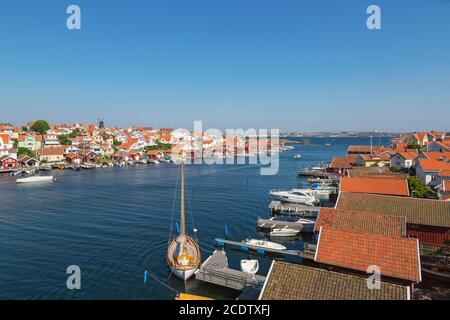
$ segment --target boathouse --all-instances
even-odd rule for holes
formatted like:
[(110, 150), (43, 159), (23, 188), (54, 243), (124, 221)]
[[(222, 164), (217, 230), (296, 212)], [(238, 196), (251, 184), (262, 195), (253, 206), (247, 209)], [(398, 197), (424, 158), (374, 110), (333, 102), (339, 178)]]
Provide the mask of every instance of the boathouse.
[(382, 281), (399, 284), (407, 285), (422, 282), (421, 267), (419, 253), (419, 240), (410, 238), (401, 238), (368, 233), (334, 229), (326, 226), (321, 226), (315, 254), (314, 261), (327, 266), (336, 271), (364, 276), (374, 273), (375, 268), (379, 268)]
[(368, 177), (342, 177), (340, 180), (340, 192), (361, 193), (402, 196), (409, 196), (410, 194), (407, 179), (392, 178)]
[(336, 205), (336, 209), (342, 209), (367, 212), (372, 213), (378, 213), (402, 217), (406, 217), (406, 234), (410, 237), (418, 238), (421, 243), (437, 245), (450, 245), (450, 202), (446, 201), (381, 195), (357, 193), (341, 192)]
[(411, 300), (411, 287), (388, 283), (381, 281), (379, 289), (369, 289), (367, 285), (367, 277), (363, 277), (330, 271), (328, 270), (301, 265), (283, 262), (274, 260), (270, 268), (259, 297), (259, 300)]
[(386, 214), (378, 214), (356, 211), (340, 209), (327, 208), (323, 207), (321, 209), (315, 225), (315, 232), (319, 232), (322, 227), (329, 227), (335, 229), (346, 231), (350, 231), (374, 234), (400, 238), (406, 236), (406, 217), (388, 215)]

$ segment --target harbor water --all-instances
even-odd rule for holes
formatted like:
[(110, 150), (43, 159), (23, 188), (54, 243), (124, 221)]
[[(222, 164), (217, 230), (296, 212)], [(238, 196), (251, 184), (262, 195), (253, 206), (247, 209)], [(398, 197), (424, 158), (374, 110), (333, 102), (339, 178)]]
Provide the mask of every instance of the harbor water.
[[(216, 298), (234, 299), (238, 292), (204, 284), (192, 279), (185, 284), (174, 276), (170, 276), (165, 257), (170, 228), (176, 230), (175, 223), (179, 218), (179, 192), (174, 202), (179, 165), (163, 163), (158, 165), (141, 165), (80, 171), (52, 171), (57, 180), (53, 183), (20, 185), (15, 183), (15, 177), (0, 175), (0, 299), (173, 299), (176, 291), (198, 294)], [(228, 229), (228, 238), (239, 241), (249, 237), (263, 237), (256, 233), (256, 218), (268, 216), (269, 190), (296, 186), (302, 180), (296, 176), (296, 171), (306, 166), (329, 160), (334, 156), (343, 156), (349, 144), (370, 144), (369, 138), (310, 138), (311, 146), (295, 144), (295, 149), (280, 154), (280, 172), (274, 176), (261, 176), (259, 165), (186, 165), (186, 192), (187, 230), (191, 235), (195, 226), (202, 251), (203, 260), (212, 252), (215, 238), (225, 236), (225, 224)], [(66, 286), (67, 275), (66, 270), (69, 265), (78, 265), (81, 270), (81, 290), (68, 290)], [(227, 253), (230, 266), (239, 269), (240, 260), (250, 256), (230, 249)], [(265, 275), (271, 262), (269, 258), (257, 257), (260, 263), (260, 274)], [(301, 240), (285, 244), (291, 249), (297, 249), (302, 245)], [(148, 270), (158, 281), (151, 276), (144, 285), (144, 270)], [(389, 139), (381, 138), (382, 144), (387, 145)], [(302, 158), (293, 158), (300, 153)]]

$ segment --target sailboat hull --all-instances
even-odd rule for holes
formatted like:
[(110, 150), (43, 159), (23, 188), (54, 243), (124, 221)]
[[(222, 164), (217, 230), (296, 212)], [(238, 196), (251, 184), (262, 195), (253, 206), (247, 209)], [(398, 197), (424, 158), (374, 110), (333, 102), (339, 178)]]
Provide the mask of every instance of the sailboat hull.
[(186, 281), (187, 280), (195, 274), (196, 268), (191, 269), (187, 270), (180, 270), (173, 268), (171, 268), (172, 273), (182, 280)]

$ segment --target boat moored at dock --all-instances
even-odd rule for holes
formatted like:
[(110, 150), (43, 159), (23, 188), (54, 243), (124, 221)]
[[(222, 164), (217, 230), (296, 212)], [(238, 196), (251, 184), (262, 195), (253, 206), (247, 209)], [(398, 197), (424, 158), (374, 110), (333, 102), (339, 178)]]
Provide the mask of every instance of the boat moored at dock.
[(250, 245), (256, 247), (268, 249), (285, 250), (288, 248), (278, 243), (266, 240), (256, 239), (247, 239), (243, 241), (243, 244)]

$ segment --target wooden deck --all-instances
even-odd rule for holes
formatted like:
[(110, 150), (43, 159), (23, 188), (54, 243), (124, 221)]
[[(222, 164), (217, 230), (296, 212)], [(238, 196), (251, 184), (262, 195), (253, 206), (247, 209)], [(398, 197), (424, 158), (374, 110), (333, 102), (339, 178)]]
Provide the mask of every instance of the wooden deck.
[(255, 251), (258, 253), (263, 255), (267, 253), (274, 253), (284, 255), (298, 256), (299, 257), (312, 260), (314, 259), (314, 251), (307, 249), (311, 246), (305, 246), (305, 250), (302, 251), (298, 250), (282, 250), (276, 249), (262, 248), (240, 242), (230, 240), (222, 239), (215, 239), (218, 246), (223, 247), (225, 246), (225, 244), (238, 247), (245, 252), (251, 250)]
[(262, 286), (265, 280), (265, 276), (247, 274), (239, 270), (232, 269), (228, 267), (228, 262), (226, 254), (223, 250), (216, 250), (201, 266), (195, 273), (195, 277), (197, 280), (206, 282), (217, 285), (226, 287), (240, 291), (249, 286), (263, 287)]

